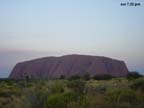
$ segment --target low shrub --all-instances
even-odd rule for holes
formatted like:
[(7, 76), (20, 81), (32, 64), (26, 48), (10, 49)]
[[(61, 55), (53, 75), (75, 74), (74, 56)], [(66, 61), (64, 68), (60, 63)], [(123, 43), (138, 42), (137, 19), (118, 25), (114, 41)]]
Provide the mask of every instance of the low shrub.
[(76, 93), (78, 93), (82, 94), (84, 92), (85, 86), (85, 81), (79, 80), (72, 80), (74, 81), (69, 81), (67, 84), (68, 89), (69, 88)]
[(136, 104), (138, 100), (137, 101), (137, 97), (134, 91), (130, 89), (112, 89), (114, 90), (110, 90), (106, 93), (106, 97), (107, 101), (111, 104), (115, 104), (118, 105), (124, 103), (132, 104)]
[(51, 93), (60, 93), (64, 92), (64, 85), (60, 84), (62, 83), (55, 82), (54, 84), (50, 85), (49, 90), (50, 88)]
[(72, 102), (77, 102), (77, 97), (78, 97), (75, 93), (71, 92), (67, 93), (59, 93), (53, 94), (47, 97), (46, 104), (45, 102), (45, 107), (43, 108), (68, 108), (68, 104)]
[(52, 94), (54, 95), (50, 95), (47, 99), (44, 105), (44, 108), (66, 108), (66, 103), (64, 99), (63, 98), (63, 94)]
[(72, 92), (68, 92), (66, 93), (61, 93), (53, 94), (47, 97), (47, 98), (44, 108), (88, 108), (88, 102), (85, 96), (84, 95), (78, 96), (76, 93)]
[(144, 91), (144, 78), (140, 79), (138, 79), (133, 82), (130, 87), (133, 89), (138, 89)]
[(24, 97), (24, 104), (25, 108), (43, 108), (44, 106), (44, 104), (47, 98), (48, 94), (48, 92), (42, 88), (36, 87), (35, 87), (31, 88), (32, 89), (28, 88), (24, 89), (23, 93)]

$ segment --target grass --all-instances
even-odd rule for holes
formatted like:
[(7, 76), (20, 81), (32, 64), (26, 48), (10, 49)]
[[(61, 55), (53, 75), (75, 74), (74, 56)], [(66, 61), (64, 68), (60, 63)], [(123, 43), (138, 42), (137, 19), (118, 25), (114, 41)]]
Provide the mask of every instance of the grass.
[(96, 80), (92, 79), (88, 80), (79, 79), (71, 80), (60, 79), (54, 80), (28, 80), (30, 81), (20, 80), (17, 81), (13, 80), (7, 80), (9, 81), (1, 80), (0, 83), (0, 108), (113, 108), (144, 108), (144, 91), (143, 87), (144, 83), (144, 77), (140, 78), (134, 79), (133, 80), (129, 80), (126, 78), (114, 78), (110, 80)]

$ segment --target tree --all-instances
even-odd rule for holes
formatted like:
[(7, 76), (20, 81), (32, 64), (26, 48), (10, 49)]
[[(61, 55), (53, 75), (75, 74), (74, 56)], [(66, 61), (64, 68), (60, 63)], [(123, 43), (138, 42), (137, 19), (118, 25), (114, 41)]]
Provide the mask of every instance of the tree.
[(74, 75), (72, 76), (71, 77), (70, 75), (69, 80), (76, 80), (80, 79), (80, 76), (78, 75)]
[(112, 79), (112, 76), (107, 74), (103, 74), (105, 75), (95, 75), (93, 78), (93, 79), (98, 80), (108, 80)]
[(142, 77), (142, 75), (137, 72), (129, 72), (127, 76), (128, 81), (129, 80), (136, 79)]
[(83, 79), (87, 81), (88, 80), (90, 79), (90, 74), (89, 73), (85, 73), (82, 77)]
[(62, 75), (61, 74), (60, 79), (65, 79), (65, 77), (66, 76)]
[(69, 81), (67, 84), (68, 89), (69, 88), (76, 93), (81, 94), (83, 93), (85, 86), (85, 81), (77, 80), (71, 80), (73, 81)]

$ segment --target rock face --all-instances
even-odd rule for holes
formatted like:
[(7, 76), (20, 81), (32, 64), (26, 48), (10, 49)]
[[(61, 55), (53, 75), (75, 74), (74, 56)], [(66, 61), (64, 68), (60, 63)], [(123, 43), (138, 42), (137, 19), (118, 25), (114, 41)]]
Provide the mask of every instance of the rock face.
[(82, 75), (86, 73), (89, 73), (91, 76), (96, 75), (100, 75), (107, 74), (118, 77), (125, 76), (128, 74), (128, 70), (127, 67), (123, 61), (115, 60), (110, 58), (98, 56), (79, 55), (64, 55), (66, 56), (56, 57), (48, 57), (32, 60), (23, 62), (16, 64), (9, 77), (15, 79), (22, 79), (27, 75), (31, 78), (58, 78), (62, 75), (66, 76), (64, 77), (69, 77), (73, 75)]

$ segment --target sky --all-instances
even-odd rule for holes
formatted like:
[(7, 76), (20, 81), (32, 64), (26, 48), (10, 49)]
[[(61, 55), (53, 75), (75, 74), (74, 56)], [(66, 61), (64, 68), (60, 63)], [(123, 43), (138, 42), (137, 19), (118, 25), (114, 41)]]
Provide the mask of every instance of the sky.
[[(144, 0), (0, 0), (0, 77), (8, 77), (8, 76), (16, 63), (32, 59), (49, 56), (59, 56), (69, 54), (83, 54), (101, 56), (105, 56), (125, 61), (130, 71), (137, 71), (144, 74)], [(141, 3), (141, 6), (121, 6), (120, 3), (126, 3), (129, 2), (137, 2)]]

